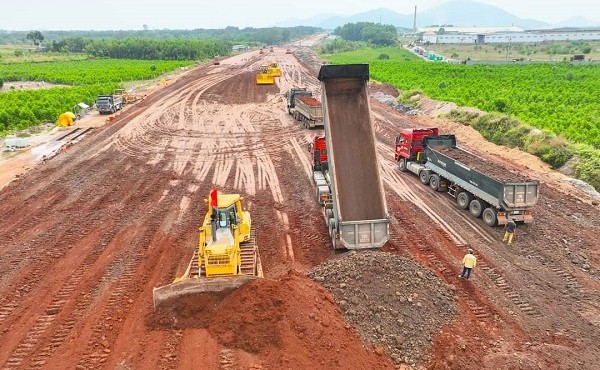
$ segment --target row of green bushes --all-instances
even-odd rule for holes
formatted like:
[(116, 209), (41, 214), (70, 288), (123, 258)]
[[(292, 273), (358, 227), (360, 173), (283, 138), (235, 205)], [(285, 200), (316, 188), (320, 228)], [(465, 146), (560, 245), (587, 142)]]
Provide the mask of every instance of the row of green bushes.
[(588, 144), (573, 144), (564, 138), (549, 131), (535, 128), (509, 116), (498, 114), (480, 114), (475, 112), (456, 109), (445, 115), (452, 120), (470, 125), (478, 131), (488, 140), (496, 144), (511, 147), (515, 147), (539, 157), (554, 168), (559, 169), (568, 163), (577, 178), (582, 180), (594, 187), (595, 189), (600, 190), (600, 150)]

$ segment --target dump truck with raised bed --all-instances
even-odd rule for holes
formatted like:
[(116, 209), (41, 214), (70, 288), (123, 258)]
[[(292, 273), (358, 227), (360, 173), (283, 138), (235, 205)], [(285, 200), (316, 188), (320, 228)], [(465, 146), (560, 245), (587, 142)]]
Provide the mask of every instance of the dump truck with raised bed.
[(323, 115), (321, 102), (316, 99), (312, 96), (312, 93), (305, 88), (292, 88), (286, 92), (286, 100), (288, 113), (292, 115), (296, 121), (300, 121), (305, 128), (323, 127)]
[(403, 129), (396, 139), (395, 158), (401, 171), (409, 171), (419, 176), (421, 182), (436, 191), (445, 192), (454, 197), (459, 208), (469, 211), (473, 217), (482, 218), (484, 223), (489, 226), (504, 225), (512, 218), (519, 222), (530, 223), (533, 219), (532, 210), (536, 203), (539, 195), (539, 181), (529, 179), (495, 164), (472, 153), (458, 147), (455, 135), (439, 135), (438, 128), (425, 128), (421, 129)]
[(334, 249), (366, 249), (382, 247), (389, 238), (389, 220), (379, 168), (367, 89), (369, 70), (366, 64), (354, 65), (325, 65), (321, 67), (318, 77), (322, 85), (322, 98), (325, 136), (317, 136), (309, 146), (313, 163), (313, 178), (316, 188), (316, 197), (322, 208), (324, 217)]
[(154, 288), (153, 293), (154, 309), (166, 301), (191, 294), (206, 293), (217, 293), (227, 290), (235, 289), (250, 281), (263, 277), (262, 265), (251, 222), (250, 213), (242, 208), (242, 197), (238, 194), (218, 194), (215, 188), (205, 200), (209, 207), (199, 231), (199, 237), (198, 246), (194, 248), (193, 256), (186, 270), (182, 276), (175, 279), (172, 284)]
[(109, 114), (114, 113), (122, 108), (124, 101), (122, 95), (99, 95), (96, 101), (96, 108), (100, 114)]

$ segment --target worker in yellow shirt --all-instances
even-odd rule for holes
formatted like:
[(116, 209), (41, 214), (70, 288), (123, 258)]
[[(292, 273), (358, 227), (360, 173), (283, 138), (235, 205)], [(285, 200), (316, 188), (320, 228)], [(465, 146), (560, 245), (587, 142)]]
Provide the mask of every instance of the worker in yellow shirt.
[(464, 257), (462, 262), (464, 267), (462, 273), (458, 276), (462, 278), (465, 277), (468, 279), (470, 278), (471, 271), (476, 265), (476, 258), (473, 254), (473, 250), (469, 249), (467, 254)]

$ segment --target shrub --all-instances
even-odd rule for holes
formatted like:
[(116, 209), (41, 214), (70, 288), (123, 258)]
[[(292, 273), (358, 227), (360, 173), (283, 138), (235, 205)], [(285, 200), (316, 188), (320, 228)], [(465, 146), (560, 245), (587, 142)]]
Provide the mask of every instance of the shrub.
[(379, 55), (378, 58), (378, 59), (382, 60), (386, 60), (390, 58), (388, 54), (383, 53)]
[(535, 139), (531, 141), (527, 147), (528, 152), (537, 156), (556, 169), (562, 167), (567, 161), (573, 157), (574, 153), (569, 144), (564, 138), (557, 137), (549, 133), (546, 135), (538, 135)]

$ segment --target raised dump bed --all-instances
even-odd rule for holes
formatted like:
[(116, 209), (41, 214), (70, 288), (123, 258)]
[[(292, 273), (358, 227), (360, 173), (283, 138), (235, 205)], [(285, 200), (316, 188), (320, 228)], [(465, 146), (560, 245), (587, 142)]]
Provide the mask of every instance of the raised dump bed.
[(379, 168), (367, 89), (369, 75), (368, 64), (357, 65), (326, 65), (321, 67), (319, 78), (322, 82), (323, 99), (322, 100), (326, 142), (328, 150), (328, 164), (331, 177), (331, 190), (333, 206), (332, 220), (328, 220), (331, 229), (338, 231), (334, 243), (340, 242), (346, 249), (379, 248), (388, 240), (388, 215)]

